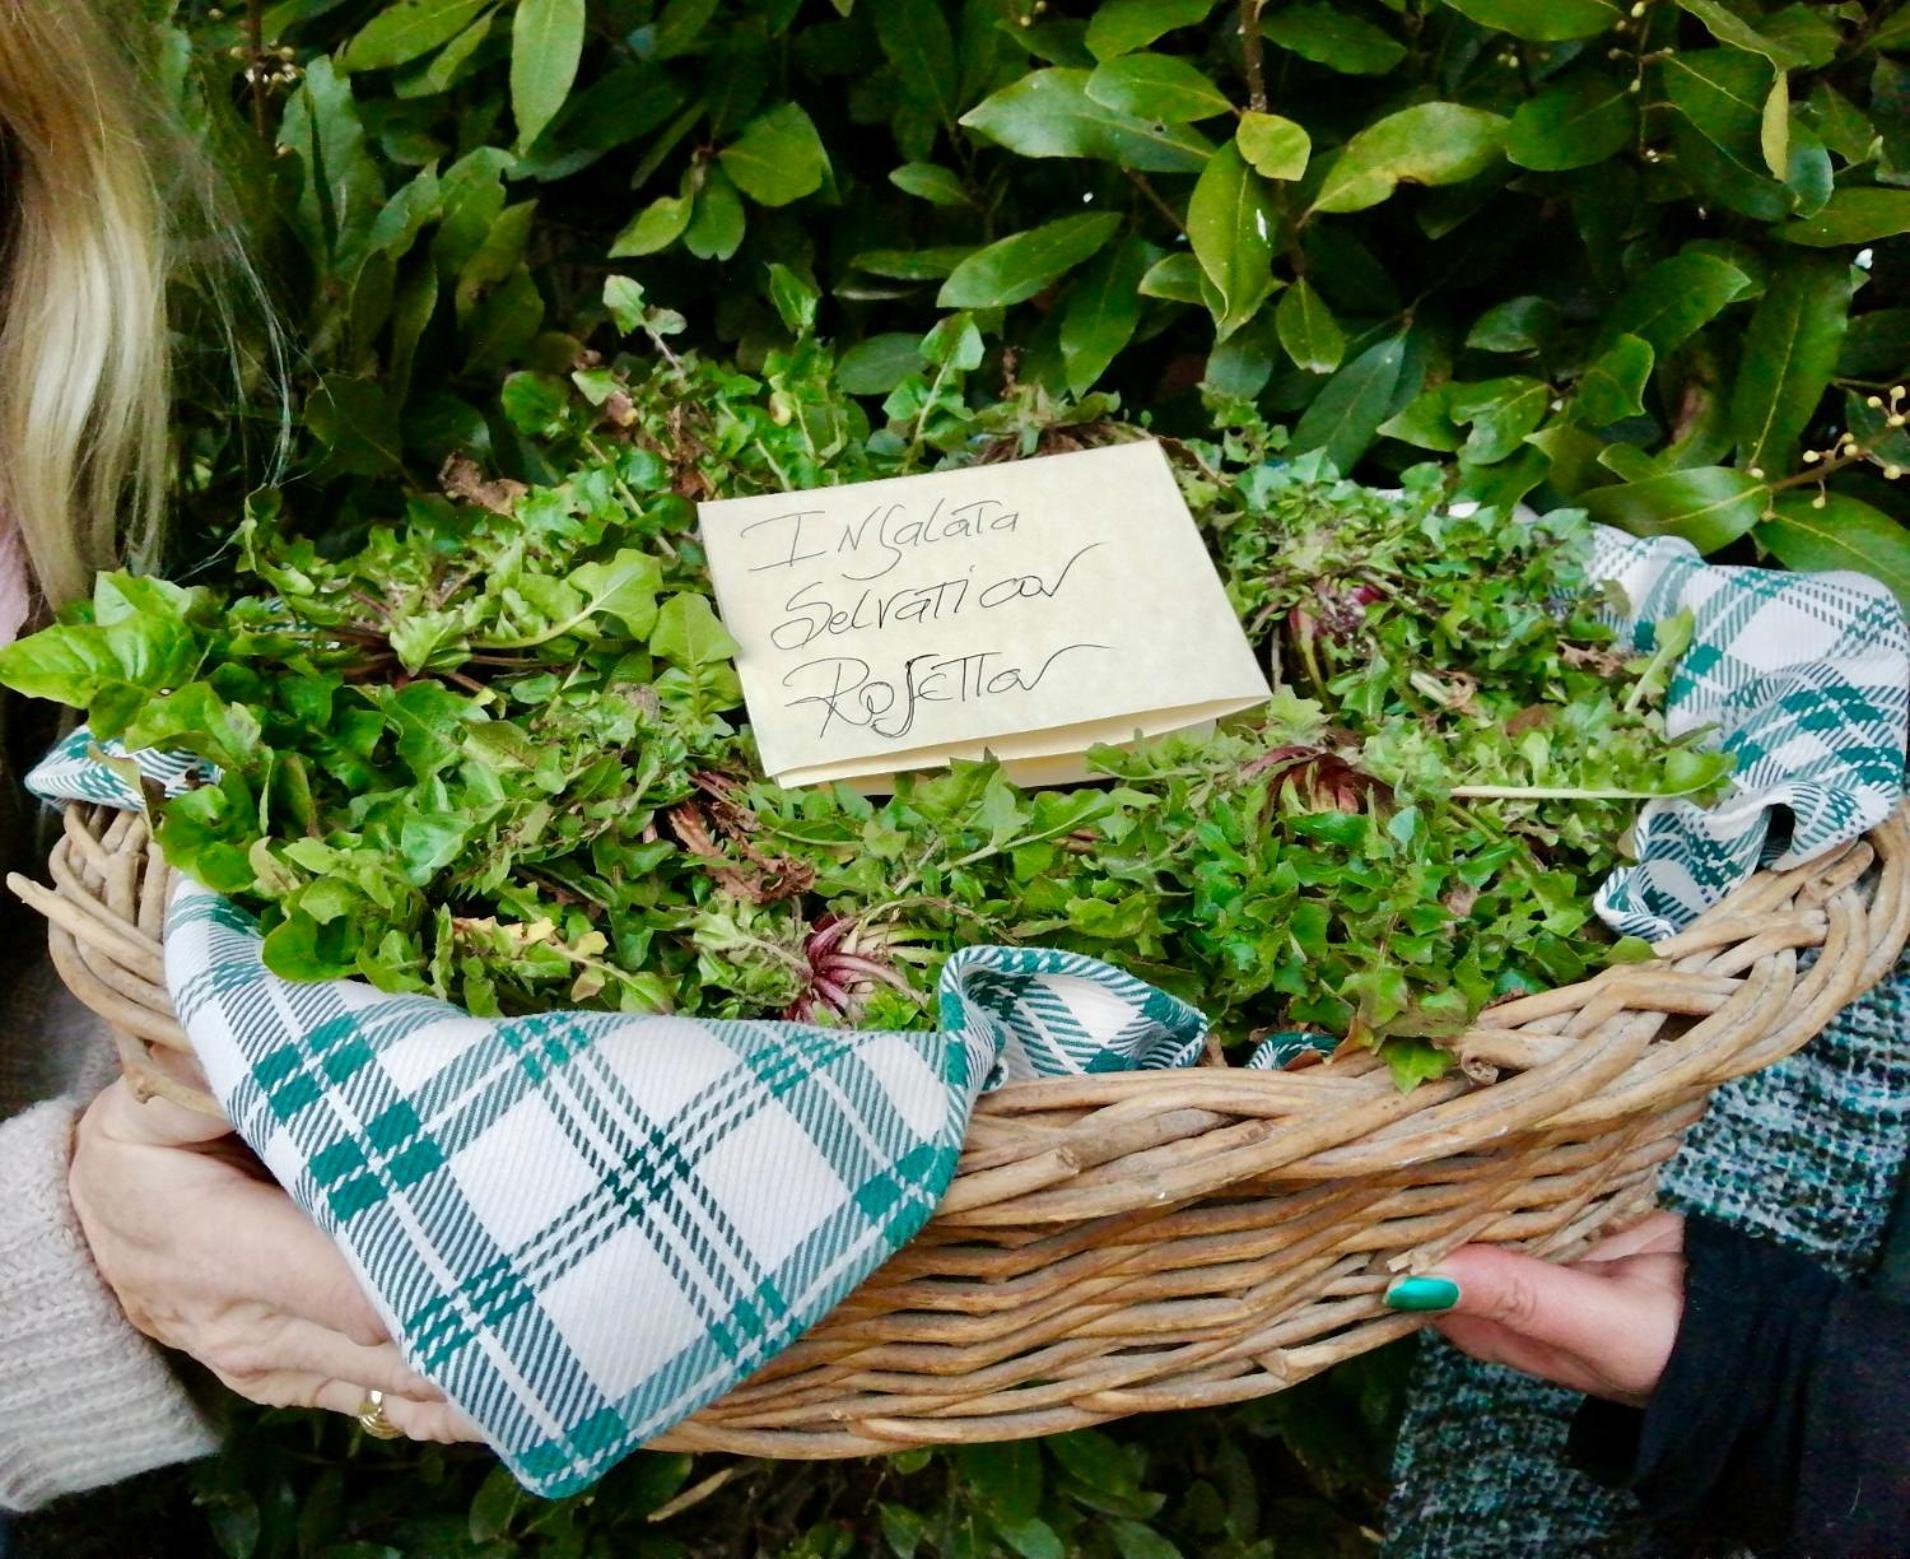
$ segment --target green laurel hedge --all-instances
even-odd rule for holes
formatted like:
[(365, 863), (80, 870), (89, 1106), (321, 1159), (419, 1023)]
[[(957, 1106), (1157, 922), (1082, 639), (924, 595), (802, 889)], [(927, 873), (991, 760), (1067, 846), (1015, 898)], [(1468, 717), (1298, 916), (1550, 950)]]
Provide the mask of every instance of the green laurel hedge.
[(311, 371), (307, 426), (327, 477), (425, 476), (454, 448), (512, 467), (528, 459), (490, 410), (499, 375), (523, 366), (569, 368), (595, 324), (603, 273), (614, 263), (752, 363), (783, 330), (765, 294), (766, 261), (785, 263), (822, 286), (849, 389), (880, 397), (917, 365), (922, 334), (950, 314), (976, 324), (997, 372), (1068, 394), (1109, 389), (1171, 423), (1201, 382), (1256, 400), (1306, 448), (1373, 475), (1433, 454), (1455, 460), (1474, 496), (1586, 505), (1597, 518), (1811, 567), (1866, 566), (1910, 594), (1910, 551), (1888, 475), (1910, 462), (1895, 389), (1910, 362), (1904, 231), (1910, 230), (1910, 13), (1896, 6), (1720, 0), (1103, 0), (282, 0), (245, 11), (180, 9), (175, 65), (193, 108), (241, 167), (254, 208), (277, 226), (273, 265)]

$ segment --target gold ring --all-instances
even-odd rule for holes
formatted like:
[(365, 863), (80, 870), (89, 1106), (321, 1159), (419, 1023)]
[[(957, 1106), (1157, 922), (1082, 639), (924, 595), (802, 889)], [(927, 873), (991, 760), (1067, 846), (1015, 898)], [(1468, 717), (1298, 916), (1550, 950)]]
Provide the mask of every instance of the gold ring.
[(366, 1392), (363, 1403), (356, 1415), (357, 1423), (366, 1434), (379, 1440), (392, 1440), (402, 1438), (404, 1432), (387, 1418), (384, 1407), (385, 1395), (381, 1390), (371, 1389)]

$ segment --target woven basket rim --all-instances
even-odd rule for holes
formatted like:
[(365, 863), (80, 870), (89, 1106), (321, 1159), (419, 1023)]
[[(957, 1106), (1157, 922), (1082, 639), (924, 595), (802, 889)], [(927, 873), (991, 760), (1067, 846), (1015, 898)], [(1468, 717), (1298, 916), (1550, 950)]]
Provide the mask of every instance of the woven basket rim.
[[(1320, 1178), (1359, 1174), (1465, 1151), (1509, 1130), (1527, 1129), (1571, 1108), (1596, 1108), (1598, 1090), (1626, 1067), (1599, 1063), (1596, 1046), (1563, 1046), (1546, 1056), (1514, 1041), (1526, 1028), (1556, 1026), (1561, 1015), (1610, 1014), (1636, 1001), (1691, 1014), (1755, 1020), (1771, 1003), (1779, 953), (1815, 946), (1853, 961), (1811, 1004), (1827, 1016), (1882, 977), (1910, 932), (1910, 891), (1889, 891), (1884, 924), (1861, 945), (1833, 932), (1831, 904), (1853, 892), (1878, 861), (1910, 863), (1910, 798), (1870, 834), (1795, 867), (1756, 873), (1682, 932), (1656, 945), (1652, 962), (1614, 966), (1575, 983), (1490, 1006), (1465, 1033), (1443, 1042), (1465, 1063), (1445, 1079), (1390, 1098), (1374, 1095), (1375, 1060), (1365, 1052), (1292, 1071), (1261, 1071), (1230, 1065), (1212, 1044), (1198, 1067), (1177, 1071), (1122, 1071), (1009, 1083), (980, 1098), (975, 1120), (1006, 1123), (1062, 1112), (1111, 1111), (1121, 1118), (1187, 1109), (1284, 1122), (1304, 1103), (1345, 1109), (1357, 1102), (1368, 1119), (1361, 1144), (1326, 1150), (1316, 1165)], [(218, 1105), (152, 1054), (191, 1055), (163, 988), (163, 911), (172, 878), (139, 815), (78, 803), (64, 806), (65, 831), (55, 852), (53, 889), (13, 876), (8, 885), (51, 920), (54, 954), (63, 979), (118, 1032), (123, 1061), (138, 1088), (217, 1115)], [(968, 1153), (957, 1181), (996, 1175), (994, 1181), (953, 1189), (940, 1214), (959, 1217), (1007, 1187), (989, 1154)], [(82, 885), (88, 873), (100, 881), (110, 872), (139, 881), (142, 915), (116, 915)], [(1750, 974), (1720, 1002), (1719, 952), (1735, 947)], [(1657, 1099), (1634, 1085), (1627, 1098), (1606, 1101), (1619, 1115), (1652, 1109)], [(1801, 884), (1812, 884), (1813, 907), (1779, 910)], [(1022, 1192), (1044, 1172), (1021, 1161), (1014, 1182)], [(1150, 1205), (1150, 1192), (1133, 1189), (1106, 1202)], [(1194, 1195), (1227, 1183), (1225, 1170), (1200, 1180)], [(1675, 1068), (1664, 1068), (1666, 1091), (1684, 1086)], [(101, 981), (115, 965), (135, 980)], [(1814, 975), (1838, 968), (1820, 955)], [(1900, 870), (1879, 886), (1896, 886), (1907, 874)]]

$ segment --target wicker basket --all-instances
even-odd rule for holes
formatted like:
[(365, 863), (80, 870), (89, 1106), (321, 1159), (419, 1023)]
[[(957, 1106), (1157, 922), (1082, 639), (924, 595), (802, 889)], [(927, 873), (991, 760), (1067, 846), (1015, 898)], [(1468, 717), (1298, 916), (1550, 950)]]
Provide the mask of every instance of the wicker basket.
[[(816, 1459), (1057, 1433), (1137, 1412), (1216, 1405), (1270, 1393), (1411, 1330), (1420, 1321), (1384, 1311), (1379, 1295), (1396, 1272), (1427, 1267), (1456, 1244), (1485, 1239), (1562, 1257), (1651, 1207), (1656, 1175), (1719, 1083), (1787, 1057), (1892, 968), (1910, 932), (1910, 806), (1858, 842), (1802, 868), (1757, 876), (1645, 963), (1495, 1007), (1456, 1046), (1463, 1067), (1404, 1096), (1367, 1052), (1287, 1074), (1229, 1070), (1217, 1052), (1190, 1072), (1119, 1074), (1011, 1084), (980, 1102), (955, 1182), (930, 1225), (827, 1319), (744, 1384), (656, 1442), (660, 1447)], [(137, 815), (74, 806), (52, 857), (53, 889), (13, 878), (14, 889), (50, 918), (53, 959), (73, 992), (109, 1022), (135, 1086), (213, 1111), (165, 1055), (186, 1050), (164, 989), (160, 940), (170, 875)]]

